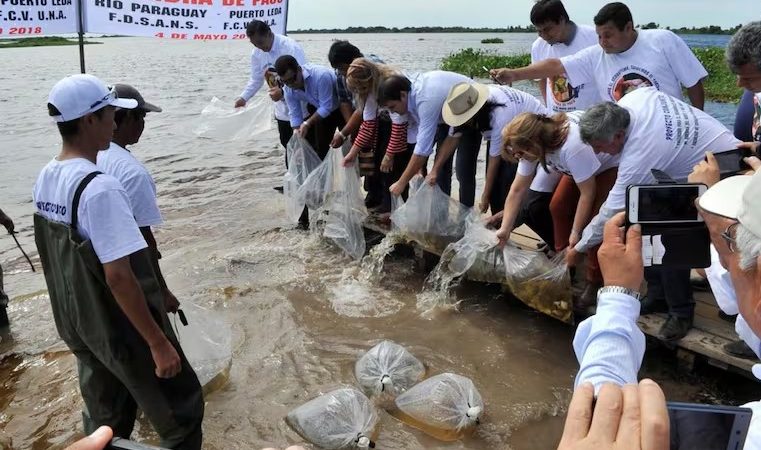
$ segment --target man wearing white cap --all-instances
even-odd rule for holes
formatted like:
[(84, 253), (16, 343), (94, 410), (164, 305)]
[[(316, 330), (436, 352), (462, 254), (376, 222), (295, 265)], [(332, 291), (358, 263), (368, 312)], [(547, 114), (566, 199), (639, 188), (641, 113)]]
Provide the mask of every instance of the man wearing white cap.
[(116, 92), (93, 75), (74, 75), (59, 81), (49, 93), (48, 112), (56, 122), (63, 141), (60, 153), (43, 168), (34, 186), (33, 198), (37, 209), (34, 217), (35, 239), (42, 263), (57, 329), (61, 337), (77, 358), (80, 386), (85, 406), (83, 413), (85, 432), (91, 433), (101, 425), (111, 426), (115, 436), (130, 438), (138, 407), (144, 412), (161, 438), (161, 446), (176, 449), (201, 449), (203, 400), (200, 384), (173, 334), (164, 305), (164, 296), (155, 275), (146, 243), (134, 218), (128, 195), (116, 178), (100, 172), (95, 164), (98, 152), (108, 148), (113, 136), (115, 108), (133, 109), (139, 105), (135, 99), (119, 99)]

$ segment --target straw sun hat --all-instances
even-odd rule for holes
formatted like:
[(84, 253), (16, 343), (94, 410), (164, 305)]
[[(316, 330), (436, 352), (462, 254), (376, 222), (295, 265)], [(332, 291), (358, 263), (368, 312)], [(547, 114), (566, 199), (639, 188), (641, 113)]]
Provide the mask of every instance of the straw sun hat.
[(442, 108), (442, 115), (443, 119), (447, 125), (454, 127), (462, 125), (472, 118), (484, 105), (487, 101), (489, 96), (489, 90), (487, 86), (483, 84), (462, 82), (455, 85), (451, 88)]

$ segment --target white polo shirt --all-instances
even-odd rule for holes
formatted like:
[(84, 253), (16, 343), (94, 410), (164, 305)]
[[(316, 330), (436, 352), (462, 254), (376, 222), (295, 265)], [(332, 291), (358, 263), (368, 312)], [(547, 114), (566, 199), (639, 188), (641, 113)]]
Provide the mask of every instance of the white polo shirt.
[(490, 142), (489, 156), (496, 157), (500, 155), (502, 144), (502, 129), (511, 122), (514, 117), (524, 112), (542, 114), (546, 114), (547, 110), (535, 97), (522, 91), (506, 86), (489, 85), (489, 96), (487, 102), (501, 105), (492, 109), (490, 120), (491, 130), (484, 133), (484, 138)]

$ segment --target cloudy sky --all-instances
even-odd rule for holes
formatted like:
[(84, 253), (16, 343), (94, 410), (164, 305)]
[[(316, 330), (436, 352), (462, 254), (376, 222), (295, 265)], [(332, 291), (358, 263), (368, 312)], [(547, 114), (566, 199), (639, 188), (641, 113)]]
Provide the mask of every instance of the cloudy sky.
[[(381, 25), (391, 27), (424, 26), (504, 27), (512, 25), (529, 25), (529, 12), (534, 0), (290, 0), (288, 30), (314, 28), (344, 28), (350, 26), (364, 26)], [(628, 0), (627, 4), (631, 10), (636, 24), (655, 22), (670, 27), (719, 25), (725, 28), (759, 19), (759, 0)], [(567, 0), (563, 1), (572, 19), (579, 23), (591, 24), (595, 13), (609, 1), (591, 0)]]

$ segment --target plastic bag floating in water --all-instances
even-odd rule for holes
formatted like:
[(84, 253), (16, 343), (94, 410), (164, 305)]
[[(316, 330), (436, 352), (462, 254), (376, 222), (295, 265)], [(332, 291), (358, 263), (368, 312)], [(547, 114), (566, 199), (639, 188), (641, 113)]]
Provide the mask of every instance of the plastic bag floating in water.
[(288, 169), (283, 178), (283, 192), (285, 196), (285, 204), (286, 214), (289, 220), (293, 222), (298, 221), (306, 205), (307, 201), (301, 188), (309, 176), (322, 162), (319, 157), (306, 140), (294, 134), (288, 143), (286, 151), (289, 163)]
[(286, 418), (289, 425), (305, 439), (317, 446), (326, 449), (361, 449), (372, 448), (376, 445), (372, 441), (378, 420), (378, 416), (374, 406), (364, 394), (354, 388), (342, 388), (318, 397), (291, 411)]
[(403, 347), (391, 341), (382, 341), (362, 356), (355, 364), (355, 375), (364, 392), (371, 397), (382, 396), (391, 400), (401, 393), (415, 385), (425, 375), (425, 368), (422, 363)]
[(258, 135), (274, 129), (274, 103), (266, 96), (259, 96), (250, 100), (245, 107), (236, 108), (216, 97), (212, 98), (211, 102), (201, 111), (199, 123), (194, 130), (195, 134), (200, 137), (226, 141), (245, 140), (250, 139)]
[(177, 338), (190, 364), (193, 368), (206, 394), (219, 388), (227, 382), (232, 359), (231, 344), (231, 327), (214, 312), (186, 301), (180, 306), (188, 321), (188, 326), (177, 325)]
[(479, 422), (484, 409), (484, 405), (481, 396), (471, 380), (465, 377), (449, 373), (444, 373), (423, 381), (397, 397), (396, 402), (397, 411), (391, 413), (404, 422), (438, 439), (448, 441), (457, 440), (474, 429)]

